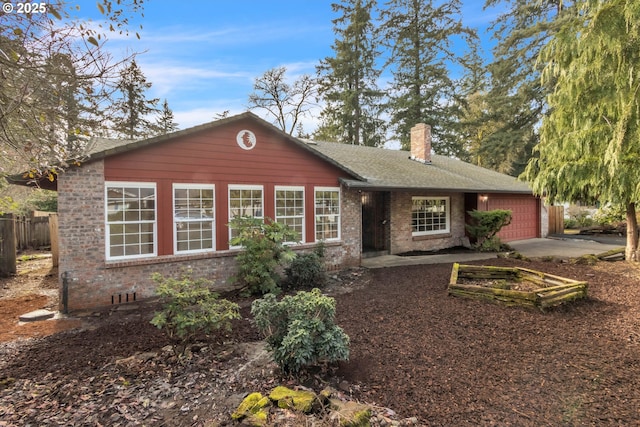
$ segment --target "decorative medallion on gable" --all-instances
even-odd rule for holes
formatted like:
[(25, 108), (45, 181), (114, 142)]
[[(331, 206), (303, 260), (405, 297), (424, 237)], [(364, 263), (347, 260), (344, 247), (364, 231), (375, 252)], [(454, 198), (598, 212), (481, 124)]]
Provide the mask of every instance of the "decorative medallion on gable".
[(250, 150), (255, 148), (257, 142), (255, 134), (249, 130), (242, 130), (237, 133), (236, 140), (238, 146), (244, 150)]

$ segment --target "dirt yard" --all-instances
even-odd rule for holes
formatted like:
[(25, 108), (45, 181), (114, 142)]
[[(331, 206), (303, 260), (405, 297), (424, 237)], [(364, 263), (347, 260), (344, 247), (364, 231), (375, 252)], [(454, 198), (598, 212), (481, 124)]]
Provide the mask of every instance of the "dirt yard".
[[(351, 357), (328, 377), (308, 376), (302, 385), (320, 389), (328, 383), (354, 399), (376, 405), (387, 418), (399, 420), (415, 417), (422, 426), (625, 426), (640, 424), (640, 269), (622, 262), (602, 263), (592, 266), (536, 261), (496, 259), (474, 264), (522, 266), (588, 282), (590, 298), (545, 313), (447, 296), (446, 288), (452, 264), (443, 264), (344, 272), (334, 281), (349, 292), (330, 291), (337, 299), (338, 322), (351, 338)], [(266, 390), (278, 384), (295, 385), (292, 379), (280, 378), (249, 321), (249, 300), (241, 300), (243, 319), (235, 323), (233, 333), (196, 347), (187, 363), (178, 362), (167, 347), (170, 342), (148, 322), (155, 307), (142, 305), (97, 312), (81, 319), (52, 320), (19, 326), (16, 316), (38, 308), (55, 306), (57, 283), (48, 258), (21, 262), (18, 276), (0, 283), (0, 426), (45, 425), (94, 425), (203, 426), (232, 425), (229, 414), (248, 392)], [(273, 425), (312, 425), (309, 420), (279, 421)]]

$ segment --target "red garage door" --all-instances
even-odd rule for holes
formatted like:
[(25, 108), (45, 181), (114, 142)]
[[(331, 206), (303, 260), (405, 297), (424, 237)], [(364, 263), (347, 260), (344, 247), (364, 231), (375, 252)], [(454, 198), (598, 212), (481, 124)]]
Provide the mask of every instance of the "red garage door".
[(488, 196), (488, 210), (499, 209), (510, 210), (512, 213), (512, 219), (511, 224), (505, 227), (498, 233), (498, 237), (504, 242), (539, 237), (540, 211), (538, 205), (538, 199), (532, 196), (525, 196), (493, 194)]

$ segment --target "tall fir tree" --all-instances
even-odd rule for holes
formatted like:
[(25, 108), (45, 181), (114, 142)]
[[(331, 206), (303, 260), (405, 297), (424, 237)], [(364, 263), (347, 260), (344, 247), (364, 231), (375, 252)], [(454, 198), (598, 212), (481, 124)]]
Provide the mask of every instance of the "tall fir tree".
[(323, 59), (318, 68), (319, 91), (325, 102), (325, 106), (321, 114), (321, 124), (313, 137), (320, 139), (356, 145), (377, 146), (384, 144), (385, 134), (384, 122), (379, 118), (383, 93), (377, 86), (377, 81), (382, 71), (376, 68), (376, 61), (379, 56), (373, 35), (374, 29), (371, 15), (375, 4), (375, 0), (346, 0), (332, 4), (333, 11), (341, 15), (332, 21), (337, 38), (332, 47), (336, 55)]
[(457, 84), (450, 76), (449, 66), (460, 62), (460, 56), (453, 47), (454, 41), (462, 39), (469, 44), (476, 38), (475, 32), (461, 24), (461, 4), (459, 0), (452, 0), (435, 7), (432, 0), (388, 0), (382, 13), (381, 40), (390, 50), (390, 57), (387, 63), (390, 67), (393, 77), (389, 93), (388, 112), (391, 117), (390, 122), (403, 149), (408, 149), (410, 144), (410, 128), (421, 122), (431, 125), (433, 133), (433, 148), (436, 153), (457, 156), (464, 154), (464, 148), (456, 134), (456, 123), (460, 113), (459, 108)]
[(178, 130), (179, 126), (175, 121), (173, 111), (169, 107), (167, 99), (164, 99), (157, 119), (156, 124), (157, 134), (160, 135), (168, 134)]
[(155, 122), (149, 116), (158, 112), (156, 107), (160, 99), (147, 99), (146, 94), (147, 90), (151, 88), (152, 83), (148, 82), (142, 71), (134, 59), (129, 65), (121, 71), (119, 80), (116, 86), (122, 96), (114, 102), (114, 130), (121, 135), (129, 139), (139, 139), (148, 137), (157, 133)]
[(45, 67), (49, 76), (47, 80), (47, 85), (43, 87), (41, 103), (42, 108), (47, 106), (47, 121), (45, 125), (49, 132), (52, 140), (59, 139), (59, 143), (57, 149), (70, 157), (75, 153), (80, 153), (89, 137), (99, 132), (101, 126), (100, 122), (103, 115), (99, 105), (108, 96), (102, 91), (96, 90), (92, 83), (78, 76), (72, 58), (65, 54), (57, 53), (48, 58)]
[(550, 43), (542, 51), (540, 60), (546, 64), (542, 74), (543, 83), (553, 83), (554, 90), (548, 98), (550, 112), (542, 122), (540, 143), (536, 146), (535, 155), (526, 167), (525, 176), (538, 194), (545, 194), (550, 202), (565, 201), (599, 202), (604, 205), (608, 204), (626, 209), (627, 229), (626, 260), (639, 261), (638, 240), (637, 205), (640, 201), (640, 83), (640, 3), (623, 0), (582, 0), (577, 2), (577, 13), (565, 21)]
[(456, 101), (459, 102), (461, 115), (458, 123), (457, 134), (460, 139), (460, 144), (464, 149), (466, 156), (459, 156), (463, 159), (479, 166), (485, 166), (485, 160), (480, 152), (483, 140), (494, 128), (494, 123), (487, 118), (488, 109), (488, 74), (482, 58), (475, 48), (462, 58), (465, 72), (460, 82), (460, 95)]
[(501, 4), (506, 7), (506, 12), (500, 15), (492, 25), (494, 37), (498, 42), (493, 51), (494, 60), (489, 66), (491, 77), (491, 89), (487, 98), (489, 111), (488, 120), (492, 122), (493, 131), (485, 137), (479, 152), (485, 162), (484, 166), (516, 176), (520, 174), (531, 156), (532, 150), (539, 140), (538, 128), (541, 120), (546, 111), (545, 99), (553, 86), (552, 81), (542, 85), (540, 78), (540, 71), (544, 64), (538, 61), (539, 52), (555, 34), (565, 18), (572, 2), (564, 0), (547, 0), (534, 2), (521, 0), (486, 0), (486, 7), (496, 6)]

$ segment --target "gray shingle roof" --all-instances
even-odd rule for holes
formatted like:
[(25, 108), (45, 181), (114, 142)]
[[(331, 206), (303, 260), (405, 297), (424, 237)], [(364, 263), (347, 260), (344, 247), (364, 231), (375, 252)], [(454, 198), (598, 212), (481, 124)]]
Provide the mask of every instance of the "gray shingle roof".
[(97, 137), (91, 140), (88, 145), (86, 154), (90, 157), (95, 154), (114, 149), (118, 147), (125, 146), (134, 142), (134, 140), (101, 138)]
[[(169, 134), (138, 141), (97, 138), (90, 143), (85, 162), (103, 158), (170, 140), (204, 130), (210, 130), (227, 123), (244, 118), (253, 118), (293, 143), (342, 169), (350, 177), (344, 177), (340, 180), (346, 185), (353, 188), (388, 190), (414, 190), (418, 189), (459, 192), (498, 192), (532, 194), (531, 190), (527, 184), (517, 180), (513, 177), (440, 155), (432, 155), (432, 164), (424, 164), (410, 159), (408, 151), (403, 151), (325, 142), (304, 141), (289, 135), (248, 111), (239, 115), (204, 124)], [(33, 180), (25, 180), (20, 174), (6, 178), (13, 184), (28, 185)], [(43, 183), (54, 190), (57, 182), (49, 183), (48, 181)]]
[(531, 194), (532, 192), (527, 183), (520, 181), (513, 177), (441, 155), (432, 155), (432, 164), (425, 164), (410, 159), (410, 153), (406, 151), (392, 150), (327, 142), (310, 142), (308, 146), (366, 180), (343, 179), (346, 185), (355, 188), (370, 189), (445, 190), (459, 192), (502, 192)]

